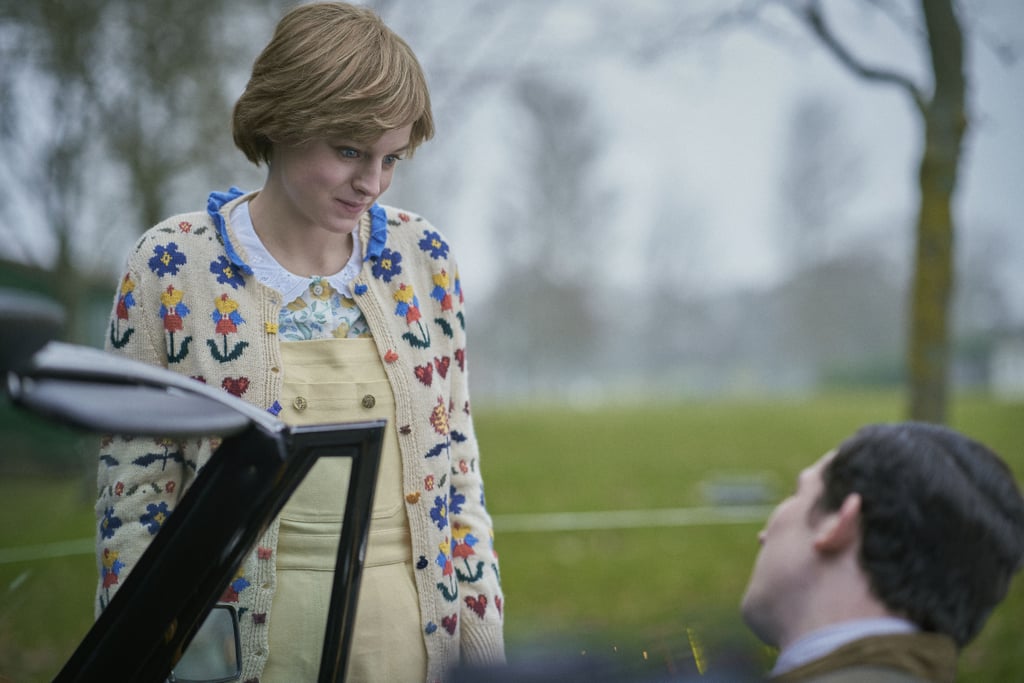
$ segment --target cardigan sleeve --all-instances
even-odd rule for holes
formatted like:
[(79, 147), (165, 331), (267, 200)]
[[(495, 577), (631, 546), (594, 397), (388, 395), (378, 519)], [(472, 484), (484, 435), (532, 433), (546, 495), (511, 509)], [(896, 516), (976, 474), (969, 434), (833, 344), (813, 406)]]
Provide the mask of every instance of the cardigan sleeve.
[[(97, 460), (96, 541), (96, 556), (99, 575), (95, 608), (96, 617), (105, 608), (174, 508), (182, 493), (196, 473), (197, 444), (188, 444), (159, 437), (130, 437), (111, 435), (102, 439)], [(160, 308), (162, 290), (158, 287), (156, 279), (150, 277), (146, 254), (142, 250), (143, 238), (136, 246), (116, 294), (105, 344), (107, 352), (154, 365), (167, 366), (167, 356), (163, 348)]]
[(497, 553), (494, 547), (493, 523), (486, 507), (479, 448), (474, 429), (468, 387), (468, 374), (463, 296), (456, 263), (451, 260), (454, 307), (458, 312), (453, 336), (455, 361), (452, 375), (450, 412), (449, 417), (452, 457), (451, 466), (451, 493), (452, 551), (456, 574), (460, 584), (461, 658), (467, 665), (504, 664), (503, 623), (504, 599), (501, 587)]

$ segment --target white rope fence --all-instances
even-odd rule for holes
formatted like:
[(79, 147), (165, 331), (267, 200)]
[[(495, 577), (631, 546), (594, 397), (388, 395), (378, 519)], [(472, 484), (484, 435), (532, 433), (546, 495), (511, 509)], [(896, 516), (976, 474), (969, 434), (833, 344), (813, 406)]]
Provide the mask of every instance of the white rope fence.
[[(764, 523), (773, 508), (769, 506), (742, 506), (736, 505), (664, 509), (579, 512), (509, 514), (493, 516), (496, 533), (543, 532), (559, 532), (639, 528), (674, 527)], [(0, 549), (0, 565), (21, 562), (29, 562), (70, 556), (91, 554), (95, 551), (94, 538), (82, 539)]]
[(699, 526), (710, 525), (763, 523), (771, 512), (772, 506), (715, 506), (689, 508), (551, 513), (537, 513), (493, 515), (495, 533), (535, 532), (557, 532), (591, 530), (605, 530), (638, 528)]

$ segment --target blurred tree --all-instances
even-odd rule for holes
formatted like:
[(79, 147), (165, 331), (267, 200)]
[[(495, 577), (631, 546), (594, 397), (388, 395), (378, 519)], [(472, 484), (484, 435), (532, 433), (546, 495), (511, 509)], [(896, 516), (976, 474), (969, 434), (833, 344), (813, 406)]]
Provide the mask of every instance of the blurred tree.
[[(965, 97), (967, 79), (963, 61), (963, 31), (952, 0), (919, 0), (932, 78), (931, 92), (902, 72), (867, 65), (849, 49), (832, 30), (822, 11), (820, 0), (812, 0), (803, 7), (804, 19), (828, 50), (847, 68), (862, 79), (897, 86), (911, 98), (922, 119), (924, 136), (918, 174), (920, 191), (907, 356), (908, 380), (908, 418), (941, 423), (946, 421), (948, 411), (949, 313), (953, 283), (954, 218), (951, 209), (960, 161), (962, 140), (968, 125)], [(876, 6), (887, 10), (888, 5), (876, 1)]]
[[(602, 136), (590, 117), (587, 99), (569, 86), (526, 75), (514, 87), (514, 97), (532, 125), (527, 128), (524, 139), (515, 144), (522, 157), (522, 187), (512, 192), (509, 210), (497, 218), (501, 222), (503, 271), (487, 308), (477, 313), (474, 335), (495, 352), (493, 361), (519, 384), (514, 390), (532, 393), (565, 389), (568, 378), (586, 376), (594, 370), (593, 354), (599, 343), (602, 271), (614, 267), (618, 236), (608, 234), (600, 211), (594, 211), (596, 186), (590, 181)], [(610, 329), (616, 322), (606, 321)]]
[(83, 275), (111, 265), (110, 251), (126, 247), (132, 237), (170, 212), (168, 188), (185, 174), (199, 169), (204, 178), (223, 177), (224, 151), (230, 149), (230, 106), (236, 94), (229, 86), (231, 77), (245, 71), (255, 53), (244, 21), (285, 3), (281, 0), (178, 0), (168, 3), (140, 3), (133, 0), (0, 0), (0, 55), (5, 66), (0, 72), (0, 233), (5, 248), (13, 258), (47, 267), (53, 274), (54, 294), (68, 311), (67, 337), (81, 342), (84, 332), (79, 317)]
[(830, 252), (830, 226), (841, 222), (841, 215), (845, 206), (858, 192), (861, 178), (861, 159), (842, 138), (843, 122), (838, 105), (819, 94), (805, 94), (797, 97), (788, 126), (785, 153), (779, 181), (782, 216), (780, 220), (782, 252), (789, 270), (815, 267), (820, 262), (835, 255)]

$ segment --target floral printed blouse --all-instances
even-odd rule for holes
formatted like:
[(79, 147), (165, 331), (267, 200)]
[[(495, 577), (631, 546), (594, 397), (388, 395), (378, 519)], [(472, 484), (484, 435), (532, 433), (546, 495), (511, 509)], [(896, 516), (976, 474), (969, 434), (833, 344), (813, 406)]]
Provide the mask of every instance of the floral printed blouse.
[(359, 271), (362, 257), (358, 231), (353, 232), (353, 250), (349, 260), (343, 269), (334, 275), (305, 277), (290, 273), (268, 252), (256, 233), (249, 212), (249, 202), (241, 202), (230, 215), (240, 243), (248, 252), (254, 276), (257, 280), (281, 293), (286, 304), (281, 311), (279, 321), (279, 334), (282, 341), (299, 341), (330, 338), (371, 337), (368, 326), (352, 296), (351, 283)]

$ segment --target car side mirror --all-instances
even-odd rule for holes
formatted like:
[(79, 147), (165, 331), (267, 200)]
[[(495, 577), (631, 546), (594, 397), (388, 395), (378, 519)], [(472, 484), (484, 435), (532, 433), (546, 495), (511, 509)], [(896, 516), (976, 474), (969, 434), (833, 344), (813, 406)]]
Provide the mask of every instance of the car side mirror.
[(239, 680), (241, 673), (241, 657), (239, 624), (236, 610), (230, 605), (218, 604), (213, 608), (180, 658), (168, 678), (166, 683), (226, 683)]

